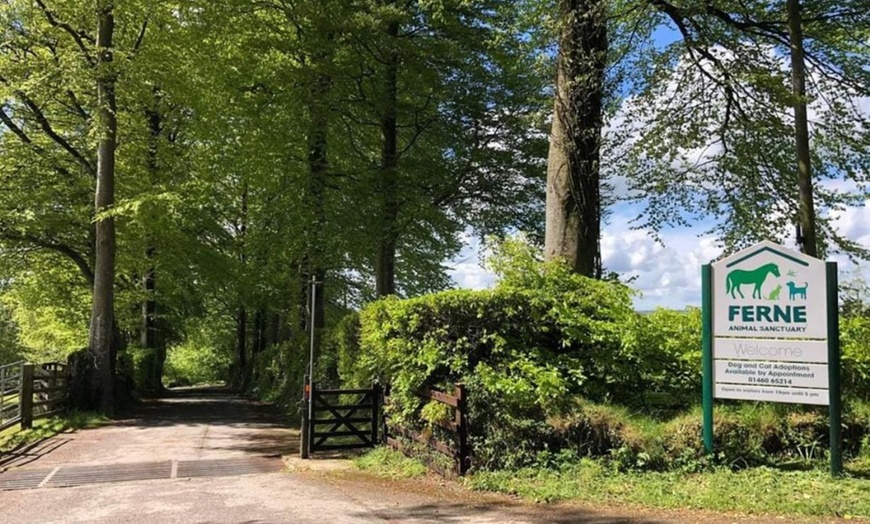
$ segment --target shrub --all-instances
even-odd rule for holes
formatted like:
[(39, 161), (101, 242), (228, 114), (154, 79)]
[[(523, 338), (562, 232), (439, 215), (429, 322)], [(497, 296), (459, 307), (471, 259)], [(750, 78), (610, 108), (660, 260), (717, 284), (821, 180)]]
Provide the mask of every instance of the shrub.
[(666, 407), (681, 407), (695, 403), (701, 387), (701, 311), (697, 308), (688, 308), (682, 312), (660, 308), (640, 319), (639, 351), (642, 363), (641, 370), (645, 387), (641, 392), (640, 398), (645, 408), (654, 408), (658, 405)]
[(845, 395), (870, 400), (870, 318), (863, 316), (841, 317), (840, 330), (843, 372), (843, 390)]
[(528, 252), (514, 253), (515, 263), (500, 262), (504, 277), (496, 289), (483, 291), (449, 291), (408, 300), (390, 298), (371, 304), (359, 314), (359, 348), (354, 343), (353, 321), (349, 319), (341, 375), (347, 385), (361, 386), (376, 381), (392, 384), (395, 416), (407, 424), (419, 423), (423, 403), (413, 393), (421, 388), (451, 388), (453, 383), (464, 382), (469, 389), (470, 441), (480, 464), (489, 467), (517, 466), (532, 460), (538, 452), (558, 445), (557, 435), (546, 419), (569, 409), (573, 398), (579, 395), (596, 400), (628, 400), (640, 386), (637, 370), (640, 357), (634, 335), (639, 320), (632, 307), (630, 290), (622, 284), (588, 279), (571, 273), (564, 263), (537, 264)]

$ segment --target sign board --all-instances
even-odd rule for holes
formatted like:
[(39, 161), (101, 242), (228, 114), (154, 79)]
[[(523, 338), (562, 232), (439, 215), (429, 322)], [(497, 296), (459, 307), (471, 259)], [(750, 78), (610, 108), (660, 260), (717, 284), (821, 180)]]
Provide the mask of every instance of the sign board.
[(828, 363), (828, 348), (825, 340), (801, 340), (753, 339), (741, 337), (739, 338), (714, 338), (713, 343), (713, 355), (715, 359), (734, 359), (824, 363)]
[(795, 388), (814, 388), (827, 390), (828, 384), (828, 365), (793, 363), (754, 361), (715, 360), (714, 379), (716, 384), (743, 384), (780, 387), (784, 389)]
[[(825, 262), (765, 241), (712, 264), (713, 343), (715, 398), (762, 400), (777, 402), (819, 404), (828, 399), (828, 383), (827, 310), (826, 305), (827, 287)], [(822, 389), (809, 396), (804, 388)], [(758, 386), (754, 387), (719, 387), (725, 385)], [(800, 389), (790, 393), (788, 389)]]
[(806, 404), (829, 405), (829, 390), (794, 388), (784, 388), (757, 386), (745, 386), (729, 384), (718, 384), (715, 391), (716, 398), (742, 400), (749, 400)]
[(713, 452), (713, 399), (726, 399), (777, 402), (830, 406), (831, 470), (837, 476), (842, 470), (840, 427), (840, 368), (836, 263), (826, 263), (771, 242), (765, 241), (702, 268), (703, 386), (704, 443), (708, 451)]
[(714, 336), (721, 337), (825, 339), (827, 335), (827, 322), (825, 296), (826, 283), (825, 262), (787, 249), (774, 243), (765, 241), (713, 264)]

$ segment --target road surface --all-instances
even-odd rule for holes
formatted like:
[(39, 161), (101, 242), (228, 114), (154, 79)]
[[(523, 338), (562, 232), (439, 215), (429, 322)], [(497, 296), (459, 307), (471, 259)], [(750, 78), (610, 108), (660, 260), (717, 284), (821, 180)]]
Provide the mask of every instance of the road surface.
[(586, 524), (759, 521), (731, 516), (622, 509), (601, 509), (566, 505), (550, 506), (527, 504), (502, 496), (471, 493), (455, 483), (441, 481), (438, 477), (401, 481), (384, 480), (356, 471), (348, 460), (298, 460), (298, 434), (272, 406), (239, 398), (226, 390), (189, 390), (171, 393), (167, 398), (143, 403), (134, 418), (117, 421), (102, 427), (59, 435), (0, 460), (0, 523), (251, 523), (339, 524), (374, 523), (435, 523), (504, 524), (573, 523)]

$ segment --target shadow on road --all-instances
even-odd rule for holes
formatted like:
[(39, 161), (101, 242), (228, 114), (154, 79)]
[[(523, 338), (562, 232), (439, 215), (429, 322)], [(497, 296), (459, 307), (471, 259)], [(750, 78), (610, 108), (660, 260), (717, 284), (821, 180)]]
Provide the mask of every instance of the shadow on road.
[[(494, 522), (504, 519), (506, 515), (521, 522), (533, 524), (659, 524), (663, 521), (639, 517), (605, 515), (578, 507), (556, 506), (530, 508), (526, 506), (505, 503), (477, 504), (472, 505), (462, 504), (437, 503), (401, 507), (389, 510), (376, 512), (377, 517), (388, 522), (439, 523)], [(362, 517), (367, 516), (361, 513), (355, 516)]]
[(223, 436), (209, 435), (210, 444), (225, 450), (243, 451), (250, 454), (275, 456), (296, 452), (299, 447), (298, 432), (290, 432), (290, 419), (274, 405), (244, 398), (235, 390), (222, 387), (187, 387), (167, 390), (160, 398), (143, 400), (137, 407), (132, 418), (116, 421), (115, 426), (145, 429), (172, 426), (199, 426), (206, 425), (224, 428), (235, 428), (240, 430)]
[(25, 466), (41, 458), (46, 456), (70, 442), (70, 438), (65, 438), (61, 435), (48, 439), (44, 439), (24, 445), (8, 452), (0, 453), (0, 472), (10, 469)]

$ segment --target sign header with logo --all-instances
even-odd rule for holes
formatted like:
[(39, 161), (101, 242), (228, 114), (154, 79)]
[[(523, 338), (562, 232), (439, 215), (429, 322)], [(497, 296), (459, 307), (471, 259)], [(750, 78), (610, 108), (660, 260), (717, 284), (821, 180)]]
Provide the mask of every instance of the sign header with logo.
[(827, 335), (827, 318), (825, 298), (826, 278), (824, 262), (790, 250), (766, 240), (713, 264), (713, 278), (714, 336), (719, 337), (824, 339)]

